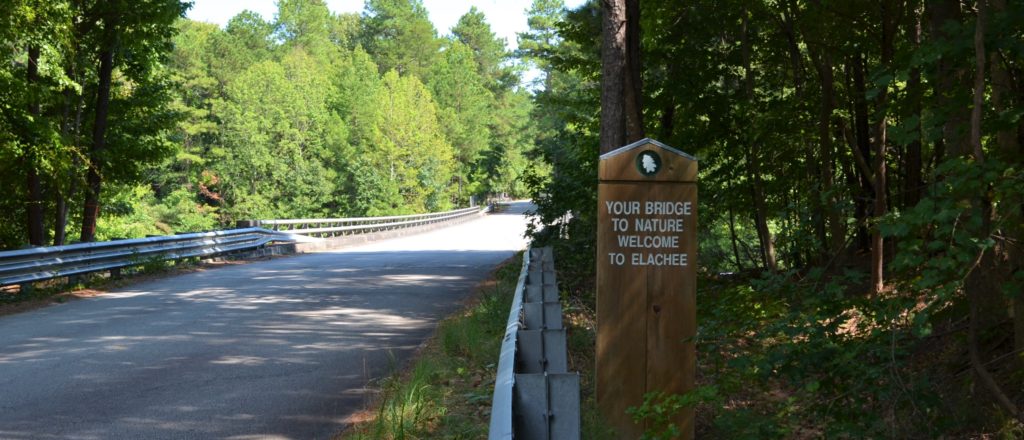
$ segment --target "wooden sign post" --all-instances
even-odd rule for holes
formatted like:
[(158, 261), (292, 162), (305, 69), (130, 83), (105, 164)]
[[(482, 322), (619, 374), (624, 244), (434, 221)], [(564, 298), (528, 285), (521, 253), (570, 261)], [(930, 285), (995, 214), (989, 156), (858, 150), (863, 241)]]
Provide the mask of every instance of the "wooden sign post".
[[(626, 409), (641, 406), (645, 393), (661, 391), (667, 395), (684, 393), (693, 389), (695, 378), (696, 289), (697, 163), (696, 158), (654, 140), (644, 139), (602, 155), (599, 164), (597, 253), (597, 314), (596, 391), (598, 405), (604, 417), (623, 439), (638, 439), (646, 427), (634, 423)], [(687, 440), (694, 436), (694, 412), (687, 408), (673, 420)]]

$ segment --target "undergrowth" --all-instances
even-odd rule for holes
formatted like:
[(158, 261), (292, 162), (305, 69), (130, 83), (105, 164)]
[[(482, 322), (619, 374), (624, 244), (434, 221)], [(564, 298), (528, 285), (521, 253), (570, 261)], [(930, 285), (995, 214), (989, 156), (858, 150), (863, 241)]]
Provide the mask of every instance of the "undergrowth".
[[(789, 273), (747, 278), (704, 278), (699, 281), (698, 385), (713, 386), (716, 393), (697, 407), (699, 438), (757, 439), (778, 438), (1023, 438), (1021, 426), (1001, 414), (976, 383), (967, 366), (964, 328), (955, 317), (962, 315), (962, 298), (953, 298), (941, 307), (932, 308), (925, 327), (919, 317), (919, 296), (902, 292), (898, 288), (877, 297), (864, 294), (865, 274), (852, 271), (828, 277), (817, 271), (805, 276)], [(1013, 382), (1010, 369), (1003, 369), (1002, 381)], [(995, 342), (987, 347), (991, 351), (1002, 350)]]
[[(685, 406), (696, 406), (696, 438), (725, 439), (897, 438), (902, 439), (965, 438), (1024, 439), (1024, 427), (1000, 411), (977, 383), (967, 364), (963, 298), (955, 296), (943, 305), (925, 308), (918, 295), (906, 282), (878, 297), (866, 294), (867, 274), (851, 270), (836, 274), (793, 272), (752, 276), (701, 276), (698, 282), (698, 352), (697, 389), (683, 396), (651, 394), (643, 405), (630, 409), (635, 420), (646, 420), (652, 427), (643, 438), (654, 439), (676, 438), (676, 431), (665, 423), (669, 414)], [(581, 372), (583, 439), (615, 438), (603, 421), (594, 402), (594, 304), (579, 297), (570, 300), (566, 312), (572, 368)], [(991, 355), (989, 367), (1008, 390), (1021, 379), (1011, 359)], [(1010, 341), (997, 337), (1008, 329), (992, 327), (983, 349), (992, 354), (1005, 352)]]

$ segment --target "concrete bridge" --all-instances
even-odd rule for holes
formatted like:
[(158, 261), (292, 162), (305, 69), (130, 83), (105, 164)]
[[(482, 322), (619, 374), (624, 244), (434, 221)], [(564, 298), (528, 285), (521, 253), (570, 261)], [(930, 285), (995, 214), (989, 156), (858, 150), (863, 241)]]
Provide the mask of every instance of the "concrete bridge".
[(347, 418), (371, 401), (367, 383), (400, 368), (444, 316), (454, 311), (497, 264), (525, 247), (526, 203), (514, 203), (507, 211), (425, 233), (346, 248), (223, 267), (143, 282), (97, 297), (0, 318), (0, 439), (327, 439), (347, 426)]

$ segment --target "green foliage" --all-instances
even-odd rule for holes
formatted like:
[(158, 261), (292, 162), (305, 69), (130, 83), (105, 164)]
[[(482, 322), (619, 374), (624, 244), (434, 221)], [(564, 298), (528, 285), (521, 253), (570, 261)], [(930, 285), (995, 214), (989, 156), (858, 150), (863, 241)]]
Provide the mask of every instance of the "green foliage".
[[(252, 11), (243, 11), (221, 27), (178, 18), (189, 4), (171, 0), (150, 0), (128, 7), (122, 0), (93, 7), (68, 1), (42, 2), (12, 0), (0, 27), (0, 39), (6, 49), (0, 56), (0, 182), (12, 190), (0, 202), (5, 221), (0, 223), (0, 247), (18, 247), (25, 241), (27, 206), (41, 205), (45, 214), (44, 229), (56, 236), (60, 217), (71, 231), (81, 221), (83, 190), (89, 162), (99, 164), (104, 196), (121, 205), (121, 197), (145, 197), (134, 210), (119, 206), (101, 209), (103, 228), (123, 236), (227, 226), (241, 219), (411, 213), (447, 209), (492, 191), (524, 194), (519, 177), (525, 171), (532, 144), (529, 95), (515, 91), (519, 72), (507, 65), (507, 52), (478, 11), (472, 10), (456, 27), (452, 39), (439, 40), (420, 1), (368, 1), (364, 14), (332, 14), (323, 0), (290, 0), (279, 2), (275, 20), (267, 21)], [(98, 51), (117, 40), (106, 147), (93, 152), (90, 147), (97, 89)], [(42, 201), (27, 202), (26, 175), (31, 168), (41, 177)], [(39, 47), (37, 78), (28, 78), (28, 48)], [(152, 188), (152, 196), (130, 189), (143, 182)]]
[(181, 233), (207, 231), (216, 229), (220, 226), (216, 207), (206, 205), (197, 200), (197, 195), (187, 188), (182, 187), (175, 190), (163, 198), (160, 205), (154, 207), (158, 221), (157, 225), (166, 224), (176, 233)]
[(97, 225), (97, 240), (101, 241), (119, 239), (144, 237), (148, 235), (161, 235), (168, 232), (157, 227), (158, 220), (152, 208), (155, 203), (155, 199), (149, 188), (143, 185), (120, 188), (111, 188), (110, 194), (103, 198), (107, 200), (107, 206)]
[(209, 60), (203, 63), (209, 65), (209, 69), (222, 87), (253, 64), (265, 60), (271, 59), (274, 49), (273, 36), (275, 27), (274, 23), (264, 21), (258, 13), (246, 10), (231, 18), (222, 32), (215, 32), (209, 47), (201, 54)]
[(381, 107), (380, 133), (381, 137), (376, 144), (376, 152), (387, 159), (373, 164), (379, 172), (389, 173), (391, 179), (397, 182), (407, 207), (419, 212), (426, 209), (431, 211), (450, 206), (447, 192), (450, 183), (454, 158), (451, 146), (441, 133), (436, 114), (436, 107), (429, 92), (417, 78), (409, 76), (401, 77), (392, 70), (383, 76), (382, 94), (378, 102)]
[[(864, 281), (864, 274), (854, 272), (828, 277), (819, 271), (800, 279), (793, 274), (769, 275), (755, 279), (699, 280), (702, 316), (698, 332), (699, 368), (718, 389), (719, 397), (730, 404), (700, 407), (713, 419), (712, 438), (783, 438), (808, 435), (835, 438), (870, 438), (885, 436), (930, 438), (963, 422), (964, 415), (937, 384), (942, 381), (943, 369), (917, 366), (908, 362), (917, 337), (912, 333), (913, 315), (906, 314), (915, 301), (901, 297), (868, 298), (848, 290)], [(763, 394), (772, 398), (751, 398)]]
[(482, 78), (477, 73), (472, 51), (469, 47), (458, 41), (449, 41), (438, 63), (434, 64), (430, 77), (430, 87), (440, 109), (439, 116), (446, 137), (453, 145), (457, 152), (457, 158), (462, 167), (461, 174), (469, 176), (477, 162), (481, 159), (481, 155), (491, 144), (489, 127), (494, 116), (493, 107), (494, 101), (493, 95), (486, 89)]
[(485, 86), (494, 93), (498, 94), (516, 85), (518, 78), (512, 69), (504, 63), (509, 57), (504, 41), (496, 37), (482, 12), (472, 5), (469, 11), (463, 15), (451, 30), (454, 38), (471, 49), (476, 65), (474, 70), (483, 78)]
[(97, 230), (98, 239), (105, 240), (120, 238), (136, 238), (152, 235), (206, 231), (219, 228), (219, 224), (216, 210), (199, 202), (195, 193), (185, 188), (178, 188), (159, 201), (149, 186), (142, 185), (134, 186), (114, 186), (108, 189), (108, 193), (104, 195), (104, 199), (108, 200), (106, 208), (99, 220)]
[(278, 10), (277, 18), (278, 38), (286, 43), (281, 48), (287, 51), (295, 47), (300, 47), (306, 52), (317, 58), (327, 62), (333, 61), (336, 57), (331, 53), (339, 49), (332, 40), (332, 34), (335, 30), (335, 18), (322, 0), (282, 0), (277, 2)]
[[(536, 205), (539, 223), (532, 232), (537, 243), (554, 246), (563, 286), (575, 295), (589, 295), (595, 265), (597, 164), (598, 152), (598, 116), (594, 109), (599, 100), (599, 84), (594, 72), (600, 72), (599, 63), (589, 56), (596, 52), (600, 33), (599, 23), (594, 21), (595, 5), (585, 5), (580, 10), (558, 17), (529, 17), (531, 23), (545, 26), (555, 22), (558, 29), (531, 28), (531, 35), (543, 36), (557, 32), (581, 43), (563, 44), (550, 48), (554, 53), (540, 52), (552, 69), (547, 74), (544, 90), (536, 92), (533, 116), (538, 122), (536, 141), (543, 160), (553, 166), (549, 173), (536, 168), (525, 173), (524, 180)], [(540, 14), (552, 14), (551, 8), (541, 2), (533, 10)]]
[[(114, 184), (132, 184), (139, 181), (147, 168), (173, 153), (175, 146), (168, 138), (169, 131), (177, 122), (179, 114), (168, 107), (173, 87), (163, 66), (170, 48), (169, 41), (175, 30), (171, 24), (187, 10), (188, 4), (169, 0), (146, 0), (129, 9), (118, 1), (94, 5), (65, 1), (11, 1), (5, 3), (0, 35), (4, 49), (0, 54), (3, 66), (0, 70), (0, 154), (5, 159), (0, 166), (0, 173), (11, 180), (4, 187), (11, 189), (3, 198), (5, 228), (0, 226), (0, 247), (16, 247), (25, 242), (29, 206), (41, 208), (44, 218), (38, 218), (35, 225), (44, 231), (44, 237), (68, 230), (62, 225), (53, 225), (78, 205), (79, 198), (87, 160), (98, 166), (106, 182)], [(105, 148), (89, 153), (98, 82), (97, 54), (109, 46), (116, 52)], [(37, 184), (39, 200), (30, 188)], [(120, 40), (116, 47), (110, 46), (111, 40)]]
[[(936, 167), (936, 173), (942, 177), (938, 185), (933, 186), (928, 196), (910, 210), (888, 216), (879, 226), (886, 236), (899, 240), (900, 244), (892, 265), (894, 270), (907, 275), (907, 288), (929, 293), (927, 307), (921, 313), (918, 332), (929, 332), (927, 315), (942, 307), (962, 293), (970, 272), (986, 270), (981, 264), (984, 254), (1003, 253), (1007, 247), (1016, 246), (1005, 234), (1018, 228), (1014, 223), (1021, 220), (1013, 211), (1024, 204), (1024, 183), (1016, 165), (1010, 165), (997, 160), (990, 160), (982, 164), (957, 158), (950, 160)], [(1016, 297), (1022, 290), (1023, 271), (1018, 268), (999, 279), (992, 279), (997, 289), (1008, 298)], [(1010, 211), (992, 220), (992, 212), (1005, 211)], [(982, 203), (980, 196), (984, 196), (991, 204)], [(997, 278), (996, 274), (988, 274), (986, 278)]]
[(505, 193), (513, 197), (523, 197), (528, 195), (530, 191), (526, 183), (526, 175), (531, 172), (542, 178), (549, 175), (550, 170), (540, 158), (540, 153), (535, 145), (536, 125), (533, 119), (535, 108), (527, 92), (520, 90), (501, 95), (492, 112), (497, 115), (492, 128), (492, 148), (483, 154), (482, 167), (477, 171), (487, 173), (484, 182), (491, 193)]
[(717, 396), (717, 390), (711, 386), (698, 388), (688, 393), (667, 395), (663, 392), (653, 392), (645, 394), (643, 404), (638, 407), (632, 407), (626, 410), (637, 424), (644, 424), (648, 426), (640, 440), (663, 440), (680, 437), (681, 433), (679, 427), (672, 423), (672, 418), (685, 408), (693, 407), (700, 403), (707, 403), (715, 401)]
[(337, 118), (328, 112), (327, 81), (315, 74), (315, 62), (300, 49), (296, 49), (280, 64), (268, 61), (254, 65), (227, 88), (228, 100), (220, 111), (223, 121), (223, 140), (226, 154), (213, 168), (223, 178), (222, 189), (228, 206), (227, 214), (231, 219), (268, 218), (277, 215), (288, 217), (313, 217), (324, 214), (323, 208), (332, 189), (324, 183), (334, 181), (331, 171), (322, 165), (332, 151), (340, 150), (343, 146), (329, 143), (339, 139), (329, 131), (339, 125)]
[(424, 78), (437, 57), (440, 44), (433, 25), (429, 20), (427, 11), (420, 0), (367, 0), (361, 22), (362, 28), (360, 40), (369, 53), (373, 55), (382, 74), (394, 69), (401, 74)]
[(158, 255), (154, 255), (138, 258), (135, 261), (142, 273), (151, 274), (163, 272), (167, 270), (173, 266), (174, 262), (164, 260)]

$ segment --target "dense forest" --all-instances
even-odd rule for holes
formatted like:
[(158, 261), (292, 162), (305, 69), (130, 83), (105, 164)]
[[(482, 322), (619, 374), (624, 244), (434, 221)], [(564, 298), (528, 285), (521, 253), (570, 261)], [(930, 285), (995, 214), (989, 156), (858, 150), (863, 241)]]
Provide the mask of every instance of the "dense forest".
[(333, 14), (321, 0), (280, 0), (273, 21), (246, 10), (221, 27), (183, 18), (191, 3), (175, 0), (3, 0), (0, 4), (0, 57), (0, 183), (0, 249), (205, 230), (233, 226), (237, 220), (405, 214), (444, 210), (469, 204), (469, 197), (497, 193), (524, 195), (524, 173), (544, 173), (543, 166), (529, 169), (534, 133), (529, 92), (520, 85), (522, 72), (503, 40), (495, 36), (481, 11), (469, 8), (447, 36), (439, 36), (420, 1), (369, 0), (362, 14)]
[(647, 136), (697, 156), (701, 162), (698, 306), (698, 391), (656, 404), (660, 411), (687, 404), (698, 404), (698, 437), (724, 438), (1024, 438), (1024, 248), (1024, 149), (1024, 4), (1002, 0), (726, 1), (605, 0), (566, 11), (558, 0), (536, 0), (523, 54), (543, 69), (545, 87), (536, 94), (539, 147), (554, 167), (550, 178), (531, 183), (545, 228), (537, 237), (556, 246), (563, 281), (580, 308), (593, 307), (596, 170), (598, 154)]

